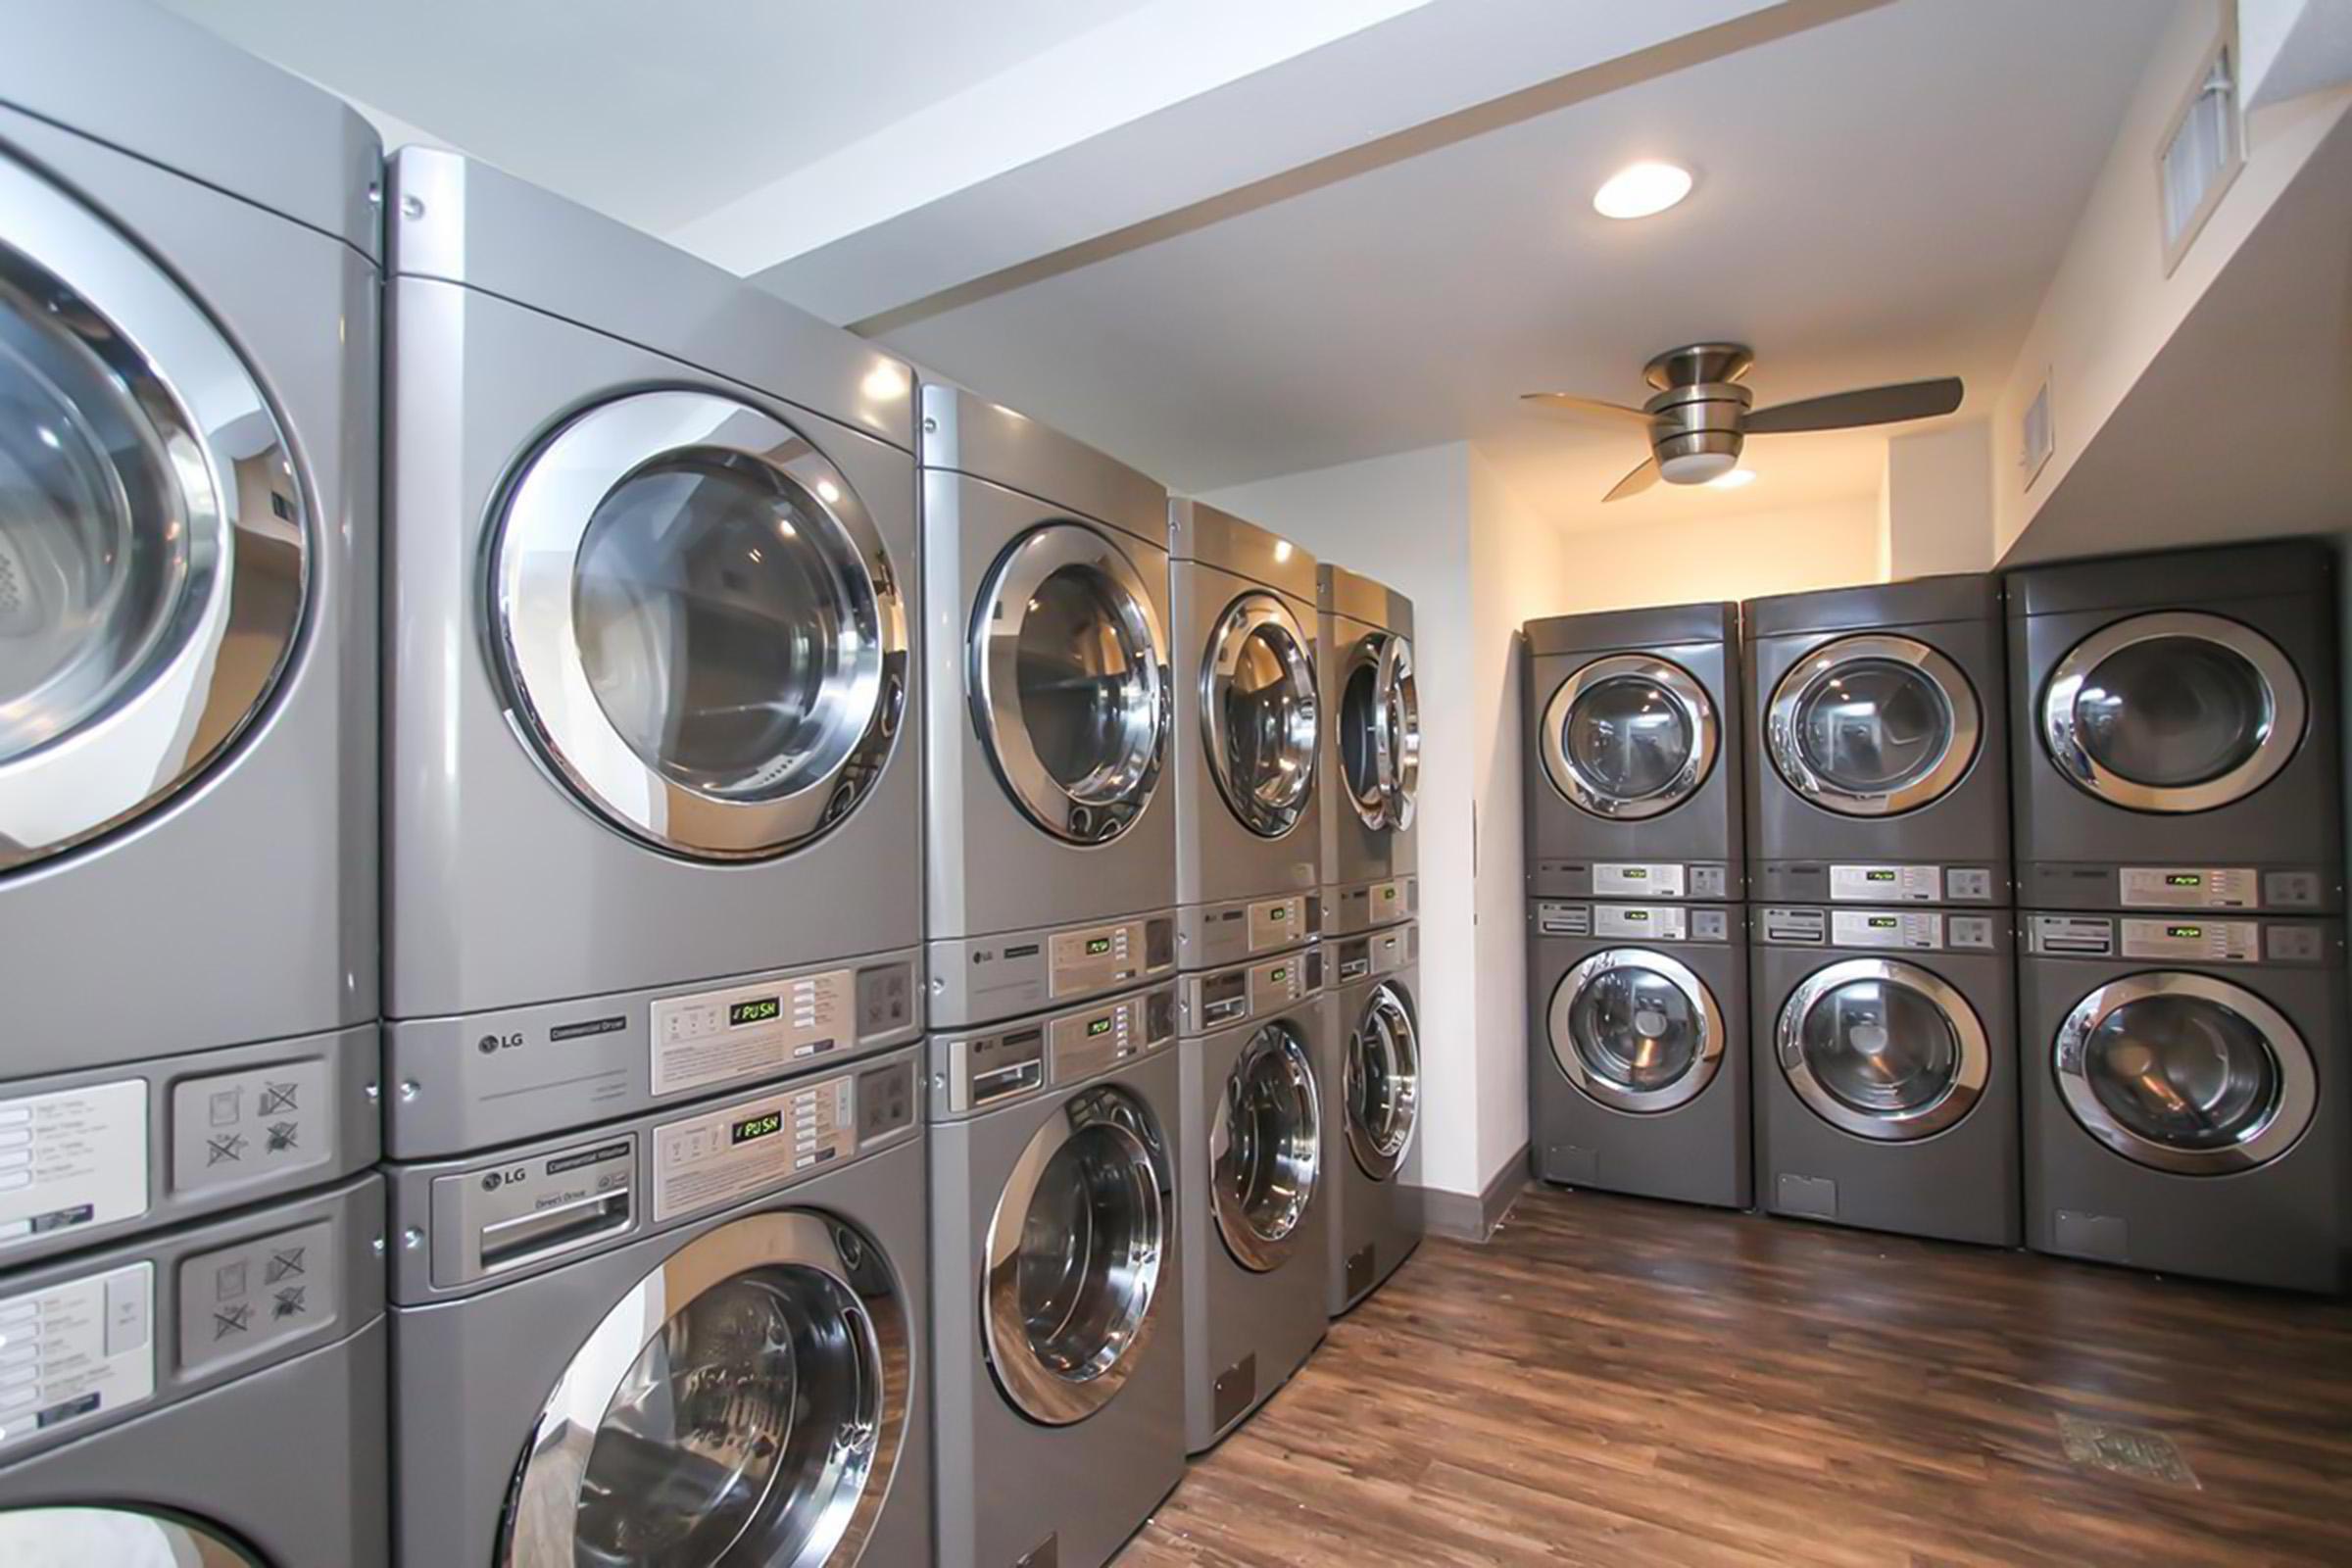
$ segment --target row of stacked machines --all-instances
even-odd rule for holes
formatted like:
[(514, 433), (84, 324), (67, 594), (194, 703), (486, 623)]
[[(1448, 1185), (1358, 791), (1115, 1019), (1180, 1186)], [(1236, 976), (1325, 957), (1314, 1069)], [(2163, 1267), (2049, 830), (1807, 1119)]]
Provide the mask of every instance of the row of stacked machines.
[(1100, 1563), (1415, 1245), (1416, 1032), (1411, 815), (1418, 748), (1408, 604), (1002, 408), (947, 385), (663, 245), (452, 153), (381, 148), (342, 105), (133, 0), (23, 5), (0, 60), (0, 1563), (313, 1568)]
[(1535, 1174), (1546, 1181), (2263, 1285), (2339, 1292), (2352, 1256), (2352, 1036), (2346, 1025), (2337, 646), (2332, 559), (2321, 545), (2284, 542), (2100, 560), (1712, 604), (1556, 617), (1526, 626), (1532, 1110)]

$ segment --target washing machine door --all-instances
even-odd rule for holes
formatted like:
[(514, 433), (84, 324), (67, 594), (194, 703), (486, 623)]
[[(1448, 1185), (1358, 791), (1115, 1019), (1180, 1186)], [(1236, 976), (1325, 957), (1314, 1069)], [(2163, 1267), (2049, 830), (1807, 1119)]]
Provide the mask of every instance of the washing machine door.
[(1871, 817), (1895, 815), (1929, 806), (1951, 791), (1968, 774), (1981, 743), (1984, 716), (1976, 691), (1958, 666), (1939, 651), (1914, 638), (1889, 633), (1844, 637), (1822, 646), (1793, 664), (1777, 684), (1766, 713), (1766, 748), (1778, 774), (1801, 798), (1840, 815)]
[(1103, 1407), (1126, 1384), (1152, 1338), (1156, 1300), (1173, 1219), (1172, 1175), (1163, 1133), (1148, 1107), (1124, 1090), (1106, 1087), (1080, 1093), (1055, 1111), (1031, 1139), (1004, 1185), (990, 1221), (980, 1292), (984, 1353), (1000, 1390), (1021, 1414), (1046, 1425), (1072, 1425)]
[(498, 1550), (500, 1568), (580, 1568), (584, 1565), (661, 1563), (686, 1568), (739, 1561), (801, 1568), (857, 1563), (876, 1524), (905, 1436), (911, 1370), (908, 1306), (887, 1260), (858, 1229), (810, 1210), (749, 1216), (700, 1235), (623, 1297), (588, 1338), (548, 1398), (516, 1474)]
[(54, 186), (0, 156), (0, 872), (36, 863), (141, 818), (180, 794), (253, 728), (289, 663), (303, 623), (314, 562), (313, 519), (288, 440), (262, 385), (207, 312), (126, 236)]
[(1342, 769), (1350, 803), (1365, 826), (1372, 831), (1401, 831), (1411, 826), (1416, 808), (1419, 768), (1418, 692), (1410, 642), (1402, 637), (1380, 631), (1357, 641), (1342, 670), (1338, 740)]
[(2318, 1078), (2312, 1048), (2281, 1013), (2251, 991), (2224, 980), (2194, 973), (2156, 971), (2112, 982), (2089, 993), (2066, 1015), (2055, 1041), (2055, 1070), (2068, 1107), (2085, 1131), (2122, 1156), (2153, 1169), (2195, 1176), (2224, 1175), (2267, 1163), (2292, 1149), (2311, 1125), (2317, 1107)]
[(1312, 1200), (1320, 1172), (1321, 1108), (1308, 1050), (1301, 1036), (1288, 1023), (1277, 1022), (1258, 1027), (1237, 1057), (1218, 1100), (1209, 1136), (1210, 1203), (1218, 1232), (1235, 1260), (1253, 1272), (1268, 1272), (1280, 1266), (1296, 1245), (1297, 1233)]
[(70, 1505), (0, 1510), (0, 1560), (14, 1568), (82, 1568), (102, 1564), (107, 1568), (271, 1568), (266, 1560), (215, 1526), (172, 1512), (124, 1506)]
[(1200, 680), (1205, 752), (1220, 793), (1243, 825), (1261, 838), (1280, 838), (1296, 826), (1311, 799), (1319, 732), (1319, 709), (1311, 644), (1287, 605), (1275, 594), (1254, 591), (1238, 598), (1221, 616), (1207, 646)]
[(1639, 820), (1665, 814), (1690, 797), (1708, 777), (1720, 745), (1721, 724), (1714, 703), (1699, 680), (1672, 662), (1645, 655), (1620, 655), (1597, 660), (1579, 668), (1558, 687), (1545, 708), (1541, 754), (1549, 781), (1571, 804), (1592, 815), (1614, 820)]
[(2059, 661), (2043, 690), (2038, 717), (2044, 747), (2059, 771), (2082, 790), (2118, 807), (2152, 813), (2189, 813), (2229, 805), (2252, 795), (2286, 765), (2303, 742), (2308, 714), (2307, 691), (2291, 661), (2273, 641), (2236, 621), (2201, 612), (2172, 612), (2137, 615), (2106, 626), (2082, 640)]
[(1575, 1087), (1604, 1107), (1639, 1114), (1661, 1112), (1686, 1103), (1705, 1090), (1720, 1068), (1726, 1045), (1725, 1022), (1716, 997), (1692, 969), (1669, 956), (1642, 949), (1614, 949), (1592, 954), (1572, 968), (1554, 989), (1548, 1010), (1548, 1035), (1555, 1063)]
[(695, 860), (733, 861), (774, 857), (804, 846), (849, 815), (881, 773), (905, 706), (906, 635), (900, 586), (877, 526), (842, 472), (806, 438), (763, 410), (710, 391), (660, 390), (633, 394), (579, 412), (524, 460), (505, 492), (490, 560), (489, 635), (512, 719), (539, 761), (608, 824), (664, 852)]
[(1408, 1154), (1417, 1129), (1420, 1062), (1416, 1025), (1410, 1002), (1398, 988), (1385, 982), (1375, 987), (1349, 1039), (1343, 1076), (1346, 1137), (1358, 1167), (1373, 1181), (1389, 1181), (1397, 1174)]
[(1001, 781), (1024, 813), (1045, 831), (1073, 844), (1102, 844), (1116, 838), (1144, 812), (1158, 782), (1170, 721), (1164, 645), (1152, 596), (1131, 559), (1107, 535), (1087, 524), (1061, 520), (1031, 529), (1000, 557), (979, 599), (972, 627), (970, 688), (975, 724)]
[(1838, 1129), (1883, 1143), (1916, 1141), (1952, 1128), (1974, 1108), (1984, 1093), (1991, 1065), (1988, 1040), (1974, 1007), (1955, 988), (1923, 967), (1897, 959), (1854, 958), (1828, 964), (1793, 989), (1778, 1019), (1776, 1049), (1781, 1066), (1790, 1086), (1808, 1107)]

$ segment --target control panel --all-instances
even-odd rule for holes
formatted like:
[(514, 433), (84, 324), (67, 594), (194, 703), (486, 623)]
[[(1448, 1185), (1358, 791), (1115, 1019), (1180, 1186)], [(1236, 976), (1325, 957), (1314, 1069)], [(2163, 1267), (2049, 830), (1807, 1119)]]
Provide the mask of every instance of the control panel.
[(1320, 899), (1306, 894), (1295, 894), (1288, 897), (1255, 902), (1247, 906), (1248, 952), (1253, 954), (1283, 950), (1302, 944), (1320, 934)]
[(2072, 914), (2034, 914), (2026, 921), (2030, 952), (2046, 956), (2120, 957), (2204, 964), (2267, 963), (2321, 964), (2336, 956), (2340, 944), (2322, 923), (2175, 916), (2167, 918)]
[(1406, 876), (1339, 890), (1326, 896), (1321, 928), (1325, 935), (1352, 934), (1410, 919), (1417, 914), (1418, 882), (1416, 877)]
[(1828, 896), (1833, 902), (1889, 904), (1992, 903), (1997, 895), (1992, 867), (1907, 863), (1832, 863), (1828, 869)]
[(979, 1034), (935, 1040), (932, 1048), (933, 1087), (936, 1107), (945, 1114), (962, 1114), (1025, 1097), (1051, 1087), (1073, 1086), (1173, 1044), (1176, 1033), (1175, 987), (1165, 986)]
[(1534, 918), (1537, 933), (1542, 936), (1619, 939), (1654, 943), (1727, 943), (1734, 939), (1735, 927), (1733, 911), (1723, 906), (1685, 905), (1580, 904), (1547, 902), (1537, 905)]
[(77, 1425), (149, 1399), (156, 1392), (155, 1268), (145, 1261), (0, 1298), (0, 1454), (40, 1433)]
[(858, 1038), (853, 1018), (858, 1002), (858, 977), (852, 969), (835, 970), (658, 1000), (651, 1004), (650, 1044), (652, 1092), (657, 1098), (774, 1074), (840, 1049)]
[[(1322, 990), (1326, 953), (1318, 946), (1269, 960), (1185, 979), (1184, 1027), (1199, 1034), (1277, 1012)], [(1365, 950), (1366, 962), (1378, 964), (1372, 955), (1384, 933), (1374, 933)]]
[(1895, 908), (1858, 909), (1800, 906), (1762, 906), (1757, 912), (1757, 938), (1768, 945), (1829, 947), (1862, 951), (2000, 951), (2003, 941), (2002, 915)]
[(2200, 867), (2122, 867), (2119, 872), (2119, 901), (2125, 907), (2251, 909), (2260, 906), (2260, 876), (2253, 868)]
[[(845, 1074), (741, 1101), (656, 1126), (652, 1136), (652, 1218), (660, 1223), (747, 1200), (791, 1178), (849, 1157), (859, 1147), (858, 1085)], [(911, 1118), (911, 1083), (904, 1088), (900, 1125)], [(911, 1067), (901, 1064), (880, 1071), (906, 1080)]]
[(1591, 870), (1591, 890), (1595, 896), (1637, 899), (1726, 899), (1729, 895), (1729, 866), (1719, 863), (1650, 862), (1617, 862), (1595, 861)]
[(1055, 1000), (1117, 989), (1140, 980), (1150, 967), (1146, 960), (1146, 934), (1143, 921), (1129, 921), (1058, 932), (1050, 938), (1050, 990)]
[(14, 1246), (55, 1235), (135, 1218), (149, 1207), (149, 1092), (146, 1080), (134, 1078), (0, 1101), (0, 1257)]

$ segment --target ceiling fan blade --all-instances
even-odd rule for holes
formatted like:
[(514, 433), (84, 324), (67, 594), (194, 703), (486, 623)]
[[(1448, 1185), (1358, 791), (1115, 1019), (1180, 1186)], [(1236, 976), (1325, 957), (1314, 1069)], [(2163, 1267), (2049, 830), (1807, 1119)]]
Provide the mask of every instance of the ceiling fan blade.
[(1660, 481), (1661, 473), (1654, 454), (1620, 480), (1602, 499), (1604, 504), (1627, 498), (1647, 490)]
[(1749, 414), (1743, 423), (1747, 434), (1789, 433), (1846, 428), (1931, 417), (1951, 413), (1961, 405), (1964, 386), (1959, 378), (1943, 378), (1856, 390), (1775, 406)]
[(1530, 393), (1522, 395), (1524, 401), (1559, 412), (1596, 417), (1647, 426), (1651, 417), (1642, 410), (1621, 405), (1561, 393)]

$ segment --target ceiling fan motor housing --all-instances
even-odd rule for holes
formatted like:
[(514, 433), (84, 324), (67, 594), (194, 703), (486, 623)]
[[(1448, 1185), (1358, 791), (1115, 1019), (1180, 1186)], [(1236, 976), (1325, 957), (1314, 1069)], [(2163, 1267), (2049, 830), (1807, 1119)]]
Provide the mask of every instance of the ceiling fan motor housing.
[(1736, 466), (1744, 443), (1743, 422), (1753, 397), (1747, 388), (1735, 382), (1720, 381), (1682, 386), (1660, 392), (1643, 406), (1650, 418), (1649, 435), (1662, 478), (1673, 484), (1699, 484), (1717, 477)]

